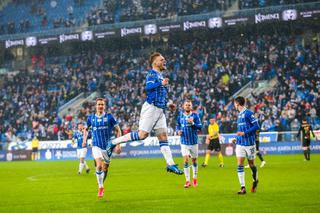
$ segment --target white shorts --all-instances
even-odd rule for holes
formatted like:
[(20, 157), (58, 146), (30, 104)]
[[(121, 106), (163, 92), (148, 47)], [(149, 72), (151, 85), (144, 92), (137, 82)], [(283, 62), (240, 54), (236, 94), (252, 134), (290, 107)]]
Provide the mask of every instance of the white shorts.
[(111, 159), (111, 158), (112, 157), (107, 155), (107, 151), (100, 148), (101, 147), (93, 146), (92, 149), (93, 158), (95, 159), (99, 158), (105, 161), (106, 163), (110, 163)]
[(181, 150), (182, 156), (191, 156), (191, 158), (198, 158), (198, 144), (192, 145), (187, 145), (181, 144)]
[(236, 157), (245, 157), (250, 160), (254, 160), (256, 156), (256, 146), (254, 145), (250, 146), (246, 146), (236, 145)]
[(87, 153), (87, 148), (79, 148), (81, 149), (77, 149), (77, 157), (80, 158), (85, 158)]
[(150, 133), (153, 128), (155, 130), (160, 129), (164, 129), (165, 132), (167, 132), (167, 126), (164, 110), (146, 102), (145, 102), (142, 107), (140, 115), (139, 128), (139, 130), (142, 130), (146, 132)]

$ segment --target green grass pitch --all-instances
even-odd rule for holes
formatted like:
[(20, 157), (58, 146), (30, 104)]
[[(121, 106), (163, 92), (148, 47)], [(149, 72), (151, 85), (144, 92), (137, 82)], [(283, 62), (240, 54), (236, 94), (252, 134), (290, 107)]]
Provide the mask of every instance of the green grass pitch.
[[(184, 177), (165, 172), (164, 159), (114, 159), (111, 166), (110, 172), (105, 184), (105, 198), (97, 200), (97, 185), (94, 173), (77, 175), (78, 161), (32, 162), (0, 162), (0, 212), (38, 212), (121, 212), (229, 212), (319, 212), (320, 206), (320, 154), (311, 154), (311, 162), (303, 162), (303, 155), (296, 155), (265, 156), (267, 163), (265, 167), (259, 170), (260, 183), (256, 194), (248, 192), (244, 197), (236, 194), (239, 188), (236, 170), (236, 157), (225, 157), (225, 168), (219, 168), (216, 157), (210, 158), (210, 165), (206, 168), (199, 168), (198, 181), (200, 185), (196, 188), (183, 189)], [(246, 168), (246, 184), (249, 191), (252, 183), (250, 170)], [(182, 165), (182, 158), (176, 158), (176, 162)], [(89, 165), (93, 172), (93, 161), (88, 161)], [(200, 157), (199, 164), (204, 160)]]

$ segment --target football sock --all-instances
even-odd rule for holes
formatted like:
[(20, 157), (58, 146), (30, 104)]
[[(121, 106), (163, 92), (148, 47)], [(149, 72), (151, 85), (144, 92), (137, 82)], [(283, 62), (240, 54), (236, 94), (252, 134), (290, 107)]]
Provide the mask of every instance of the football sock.
[(219, 153), (218, 158), (221, 166), (222, 165), (224, 164), (223, 160), (223, 156), (222, 153)]
[(86, 170), (90, 169), (89, 168), (89, 167), (86, 162), (87, 161), (84, 161), (84, 165)]
[(130, 133), (131, 142), (132, 141), (136, 141), (140, 140), (138, 131), (134, 131)]
[(112, 139), (112, 144), (114, 145), (118, 145), (118, 144), (127, 142), (132, 141), (136, 141), (140, 140), (139, 136), (138, 131), (135, 131), (131, 132), (127, 134), (117, 138), (113, 140)]
[(104, 187), (103, 184), (104, 177), (104, 173), (105, 172), (101, 171), (96, 170), (97, 181), (98, 183), (99, 188), (103, 188)]
[(256, 181), (257, 181), (258, 175), (257, 169), (255, 165), (252, 167), (251, 166), (253, 180)]
[(192, 167), (193, 171), (193, 179), (197, 179), (198, 168), (198, 164), (197, 163), (193, 163)]
[(168, 144), (168, 141), (159, 141), (160, 146), (160, 150), (163, 155), (165, 159), (167, 164), (169, 165), (173, 165), (176, 163), (174, 163), (172, 155), (171, 150)]
[(310, 155), (311, 151), (309, 147), (307, 150), (307, 155), (309, 161), (310, 159)]
[(242, 165), (238, 165), (237, 170), (239, 182), (241, 186), (241, 187), (245, 187), (245, 179), (244, 166)]
[(186, 181), (190, 181), (190, 168), (188, 164), (188, 163), (185, 162), (184, 165), (184, 172), (186, 180)]
[(304, 152), (304, 156), (307, 161), (308, 159), (307, 150), (302, 151)]
[(208, 164), (210, 157), (210, 153), (206, 153), (205, 157), (205, 161), (204, 164), (207, 165), (208, 165)]
[(80, 161), (79, 168), (79, 173), (81, 173), (84, 167), (84, 163), (81, 163)]
[(257, 152), (257, 156), (259, 157), (260, 161), (264, 161), (264, 160), (261, 153), (259, 152)]

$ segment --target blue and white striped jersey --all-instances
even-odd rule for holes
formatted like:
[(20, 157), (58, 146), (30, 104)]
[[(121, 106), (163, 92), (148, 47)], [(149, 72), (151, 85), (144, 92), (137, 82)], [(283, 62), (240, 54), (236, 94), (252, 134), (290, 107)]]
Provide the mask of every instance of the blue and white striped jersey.
[(150, 70), (147, 75), (146, 80), (146, 94), (147, 96), (146, 101), (150, 104), (152, 104), (157, 107), (164, 109), (166, 109), (167, 105), (167, 94), (168, 92), (166, 87), (162, 85), (162, 83), (163, 77), (161, 73), (154, 70)]
[(255, 131), (259, 129), (260, 129), (258, 121), (254, 116), (254, 113), (251, 111), (245, 108), (239, 113), (237, 123), (237, 132), (243, 132), (246, 134), (243, 136), (237, 136), (236, 144), (239, 145), (246, 146), (250, 146), (255, 144)]
[[(83, 136), (84, 136), (83, 132), (82, 132), (78, 130), (76, 130), (73, 135), (73, 139), (76, 141), (77, 145), (77, 149), (80, 149), (85, 147), (82, 147), (83, 140)], [(87, 138), (87, 141), (90, 137), (89, 135)], [(90, 133), (89, 134), (90, 136)], [(87, 144), (88, 146), (88, 143)]]
[[(176, 131), (182, 131), (182, 134), (180, 138), (181, 144), (187, 145), (191, 145), (198, 144), (198, 131), (202, 129), (202, 125), (198, 114), (194, 113), (190, 113), (189, 115), (181, 112), (178, 117), (177, 119), (176, 126)], [(188, 119), (191, 118), (193, 118), (193, 124), (188, 123)]]
[(89, 116), (87, 121), (87, 125), (89, 129), (91, 126), (92, 136), (92, 146), (96, 146), (102, 149), (106, 149), (108, 143), (111, 142), (112, 132), (113, 132), (113, 128), (118, 125), (118, 123), (115, 119), (112, 114), (108, 113), (104, 113), (102, 116), (98, 116), (95, 114)]

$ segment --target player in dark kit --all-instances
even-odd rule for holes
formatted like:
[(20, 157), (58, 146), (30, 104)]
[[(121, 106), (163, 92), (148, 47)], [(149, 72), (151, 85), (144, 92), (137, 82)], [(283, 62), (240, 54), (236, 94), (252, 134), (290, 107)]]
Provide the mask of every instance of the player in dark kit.
[(311, 140), (310, 135), (311, 132), (314, 138), (315, 136), (315, 135), (313, 131), (312, 126), (308, 123), (306, 119), (304, 118), (302, 121), (300, 128), (298, 131), (297, 137), (301, 136), (300, 135), (300, 132), (302, 132), (302, 136), (301, 138), (302, 144), (302, 148), (304, 152), (305, 160), (310, 160), (310, 144)]

